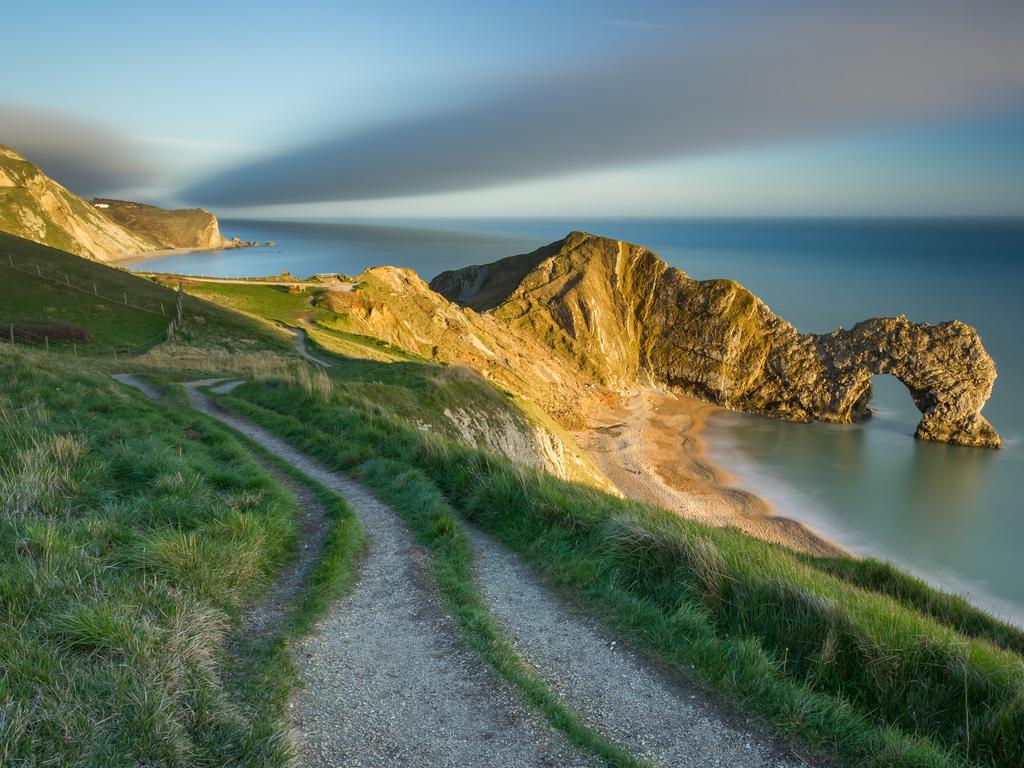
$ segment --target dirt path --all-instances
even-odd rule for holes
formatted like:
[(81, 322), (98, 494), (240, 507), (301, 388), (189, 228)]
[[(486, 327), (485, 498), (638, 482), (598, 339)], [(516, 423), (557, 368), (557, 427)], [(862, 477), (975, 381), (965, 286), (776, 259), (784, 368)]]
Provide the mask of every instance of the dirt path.
[(491, 610), (519, 652), (524, 656), (551, 688), (564, 698), (590, 725), (637, 756), (662, 766), (787, 768), (811, 764), (765, 734), (763, 728), (746, 717), (709, 702), (708, 693), (675, 680), (669, 671), (656, 668), (647, 660), (606, 636), (595, 622), (558, 597), (509, 551), (481, 532), (468, 530), (476, 552), (477, 581)]
[(300, 470), (345, 497), (359, 516), (368, 536), (368, 551), (354, 592), (338, 604), (300, 647), (296, 656), (305, 686), (294, 702), (294, 721), (301, 764), (312, 766), (491, 766), (502, 768), (593, 765), (593, 761), (575, 754), (560, 736), (540, 720), (510, 687), (495, 678), (484, 662), (463, 647), (452, 622), (440, 605), (423, 549), (414, 545), (409, 534), (393, 512), (355, 482), (296, 451), (271, 433), (219, 408), (198, 389), (203, 382), (185, 385), (191, 405), (241, 432)]
[[(280, 571), (268, 595), (242, 612), (242, 633), (250, 638), (269, 637), (278, 631), (293, 600), (299, 593), (320, 556), (326, 524), (326, 516), (323, 506), (307, 486), (290, 478), (260, 456), (252, 455), (253, 459), (278, 483), (288, 488), (297, 498), (300, 512), (298, 542), (298, 559)], [(158, 400), (163, 396), (160, 391), (132, 374), (111, 374), (119, 383), (138, 389), (149, 399)], [(228, 393), (243, 382), (239, 380), (211, 379), (186, 385), (191, 399), (196, 396), (195, 389), (202, 385), (217, 385), (210, 388), (215, 392)]]
[(304, 359), (323, 368), (332, 367), (332, 363), (317, 357), (308, 351), (307, 342), (307, 335), (304, 329), (290, 327), (288, 330), (292, 333), (298, 354)]
[(126, 373), (111, 374), (111, 377), (122, 384), (136, 389), (142, 392), (147, 398), (155, 400), (159, 399), (162, 393), (154, 387), (132, 374)]
[[(240, 382), (215, 378), (185, 385), (190, 405), (248, 436), (274, 454), (344, 496), (359, 515), (370, 542), (355, 591), (332, 610), (295, 652), (304, 686), (293, 702), (293, 724), (302, 766), (539, 766), (595, 766), (595, 760), (578, 755), (477, 658), (463, 647), (451, 620), (440, 606), (423, 548), (417, 546), (393, 512), (355, 482), (297, 451), (269, 432), (218, 407), (199, 387), (227, 393)], [(550, 590), (515, 555), (478, 530), (470, 529), (479, 587), (488, 606), (516, 648), (552, 690), (561, 696), (590, 726), (635, 755), (660, 766), (793, 768), (813, 764), (765, 733), (763, 726), (715, 702), (714, 698), (609, 637), (600, 626)], [(269, 471), (297, 494), (304, 511), (300, 562), (278, 580), (269, 599), (244, 617), (247, 634), (270, 632), (278, 625), (317, 559), (324, 526), (323, 508), (308, 489), (264, 463)], [(117, 379), (132, 387), (142, 383), (130, 376)]]

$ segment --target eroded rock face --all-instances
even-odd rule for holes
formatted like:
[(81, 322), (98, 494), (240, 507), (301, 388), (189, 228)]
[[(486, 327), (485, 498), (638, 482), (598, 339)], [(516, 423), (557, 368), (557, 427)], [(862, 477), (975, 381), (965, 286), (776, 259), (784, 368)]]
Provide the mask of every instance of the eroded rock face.
[(857, 324), (850, 331), (840, 330), (818, 338), (821, 359), (828, 363), (828, 372), (843, 384), (834, 391), (842, 393), (848, 381), (851, 396), (860, 388), (862, 394), (853, 403), (849, 412), (855, 417), (862, 414), (870, 395), (870, 374), (892, 374), (906, 386), (923, 416), (914, 435), (919, 438), (965, 445), (998, 447), (1001, 441), (996, 431), (980, 413), (991, 392), (996, 376), (995, 363), (985, 350), (975, 329), (959, 320), (934, 325), (913, 323), (903, 316), (893, 318), (874, 318)]
[(451, 300), (491, 314), (543, 341), (548, 347), (572, 357), (583, 371), (608, 386), (621, 387), (640, 382), (656, 382), (727, 406), (793, 420), (848, 422), (868, 415), (872, 374), (892, 374), (906, 385), (922, 414), (916, 437), (958, 444), (997, 447), (1001, 439), (980, 412), (991, 393), (997, 370), (974, 328), (957, 321), (933, 325), (912, 323), (904, 317), (876, 318), (825, 335), (801, 334), (744, 287), (731, 280), (696, 281), (668, 265), (645, 248), (576, 231), (565, 239), (530, 254), (438, 275), (430, 286)]
[(0, 231), (88, 258), (108, 262), (156, 250), (172, 248), (215, 249), (253, 244), (226, 240), (220, 233), (217, 219), (210, 213), (200, 209), (166, 210), (142, 204), (106, 199), (87, 202), (44, 174), (39, 168), (11, 148), (0, 145)]
[(107, 217), (127, 230), (150, 241), (153, 247), (159, 249), (189, 248), (200, 249), (219, 249), (231, 246), (231, 242), (220, 234), (217, 218), (211, 213), (200, 208), (169, 210), (134, 202), (102, 198), (95, 198), (90, 203)]
[(77, 255), (102, 261), (107, 261), (152, 249), (152, 245), (144, 238), (121, 227), (79, 197), (48, 177), (36, 166), (9, 147), (0, 146), (0, 171), (3, 175), (3, 193), (0, 197), (0, 231), (60, 249)]

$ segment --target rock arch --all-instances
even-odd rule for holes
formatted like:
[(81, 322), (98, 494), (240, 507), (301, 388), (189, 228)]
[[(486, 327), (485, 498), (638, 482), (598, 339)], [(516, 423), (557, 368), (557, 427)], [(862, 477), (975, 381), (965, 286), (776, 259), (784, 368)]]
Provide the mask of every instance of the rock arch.
[(915, 433), (917, 438), (966, 445), (998, 447), (1001, 441), (996, 431), (980, 413), (991, 392), (996, 376), (995, 364), (983, 347), (979, 336), (973, 328), (959, 321), (950, 321), (935, 325), (912, 323), (904, 315), (893, 318), (875, 318), (859, 323), (849, 330), (839, 330), (819, 338), (823, 361), (840, 379), (851, 378), (859, 384), (850, 417), (856, 418), (864, 414), (870, 389), (870, 377), (875, 374), (891, 374), (905, 385), (922, 416)]

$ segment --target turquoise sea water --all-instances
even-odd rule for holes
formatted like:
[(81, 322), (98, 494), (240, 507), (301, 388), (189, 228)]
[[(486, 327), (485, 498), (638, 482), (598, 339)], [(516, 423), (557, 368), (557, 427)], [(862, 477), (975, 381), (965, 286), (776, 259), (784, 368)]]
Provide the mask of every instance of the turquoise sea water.
[(737, 483), (771, 500), (779, 512), (801, 520), (854, 551), (886, 557), (1005, 616), (1024, 624), (1024, 402), (1024, 222), (999, 220), (537, 220), (316, 223), (225, 220), (224, 232), (246, 239), (275, 240), (276, 246), (170, 257), (145, 263), (144, 268), (223, 276), (266, 274), (287, 270), (300, 275), (322, 272), (358, 273), (363, 267), (386, 263), (413, 267), (426, 279), (443, 270), (526, 251), (580, 229), (641, 243), (695, 278), (726, 277), (739, 280), (802, 331), (824, 332), (875, 315), (907, 314), (914, 321), (964, 320), (977, 328), (1000, 373), (985, 413), (1004, 438), (1005, 448), (995, 451), (922, 443), (911, 438), (919, 416), (903, 386), (889, 377), (875, 377), (875, 418), (858, 425), (789, 424), (745, 414), (727, 412), (711, 419), (707, 434), (713, 456), (734, 473)]

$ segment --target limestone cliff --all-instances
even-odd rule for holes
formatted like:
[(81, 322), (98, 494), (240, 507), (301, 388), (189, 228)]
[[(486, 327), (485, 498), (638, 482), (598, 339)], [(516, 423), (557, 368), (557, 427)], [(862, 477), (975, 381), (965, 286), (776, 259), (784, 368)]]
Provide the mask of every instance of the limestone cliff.
[(84, 257), (106, 262), (131, 257), (150, 251), (173, 248), (190, 248), (201, 249), (231, 247), (244, 244), (221, 237), (216, 217), (200, 209), (169, 211), (141, 204), (110, 200), (98, 200), (89, 203), (47, 176), (35, 165), (11, 148), (0, 145), (0, 231)]
[(127, 230), (150, 241), (152, 249), (190, 248), (197, 249), (214, 249), (230, 247), (232, 243), (221, 235), (217, 219), (212, 213), (200, 208), (169, 210), (133, 202), (108, 199), (94, 199), (91, 204), (104, 215)]
[(873, 374), (891, 373), (906, 385), (922, 415), (916, 437), (965, 445), (997, 447), (1001, 439), (980, 412), (990, 394), (997, 372), (975, 329), (956, 321), (934, 325), (912, 323), (904, 317), (872, 319), (828, 334), (801, 334), (745, 288), (730, 280), (695, 281), (642, 247), (576, 231), (564, 239), (532, 253), (440, 274), (429, 285), (447, 298), (486, 313), (573, 359), (582, 371), (602, 383), (619, 389), (634, 383), (659, 383), (727, 406), (789, 419), (848, 422), (867, 415)]
[(37, 167), (12, 149), (0, 145), (0, 231), (102, 262), (154, 249), (149, 241), (112, 221), (100, 211), (47, 176)]

